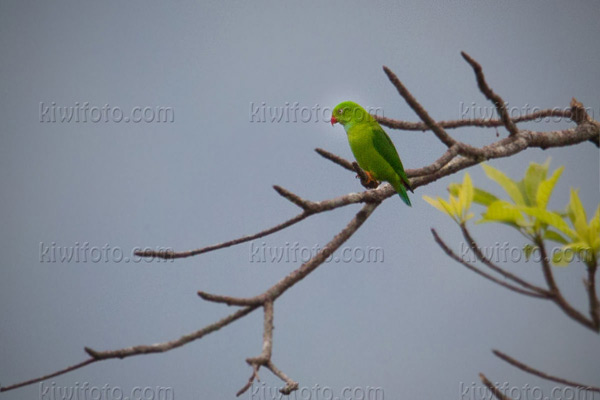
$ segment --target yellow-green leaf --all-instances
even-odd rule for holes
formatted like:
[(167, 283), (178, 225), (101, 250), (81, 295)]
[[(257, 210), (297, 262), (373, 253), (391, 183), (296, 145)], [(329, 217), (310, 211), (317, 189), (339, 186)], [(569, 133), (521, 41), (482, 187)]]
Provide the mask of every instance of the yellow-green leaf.
[(474, 192), (472, 182), (469, 174), (465, 173), (463, 180), (462, 189), (460, 193), (460, 200), (462, 208), (462, 214), (466, 213), (466, 210), (470, 209), (474, 196)]
[(455, 214), (453, 210), (453, 208), (450, 203), (439, 197), (438, 196), (438, 200), (442, 207), (446, 210), (445, 212), (450, 216), (454, 218), (455, 218)]
[[(494, 195), (481, 189), (474, 187), (473, 190), (473, 202), (481, 205), (488, 206), (495, 201), (499, 199)], [(448, 190), (451, 195), (458, 196), (459, 193), (462, 187), (462, 184), (452, 183), (448, 186)]]
[(567, 245), (563, 247), (563, 251), (567, 252), (569, 250), (579, 257), (582, 261), (587, 262), (589, 261), (592, 255), (592, 250), (588, 244), (588, 243), (580, 241), (581, 242), (574, 242)]
[(558, 233), (549, 229), (544, 232), (543, 238), (547, 240), (551, 240), (562, 244), (567, 244), (568, 242), (565, 238)]
[(501, 186), (508, 194), (515, 204), (520, 205), (526, 205), (522, 194), (516, 182), (509, 178), (504, 173), (497, 169), (486, 164), (482, 164), (483, 169), (488, 177), (493, 180)]
[(540, 183), (537, 189), (536, 197), (536, 204), (538, 208), (546, 209), (548, 202), (554, 188), (564, 169), (562, 166), (554, 171), (553, 175), (548, 179), (545, 180)]
[(580, 236), (587, 237), (587, 219), (585, 211), (581, 202), (578, 194), (578, 190), (574, 189), (571, 189), (571, 193), (569, 205), (568, 204), (569, 214), (573, 226)]
[(441, 204), (438, 197), (438, 200), (432, 198), (428, 196), (424, 195), (422, 198), (428, 203), (435, 208), (444, 213), (450, 215), (446, 209)]
[(553, 212), (543, 209), (535, 207), (520, 207), (521, 210), (527, 214), (538, 219), (542, 223), (552, 226), (568, 236), (572, 239), (577, 239), (577, 233), (571, 229), (558, 213)]
[(546, 179), (550, 159), (548, 158), (544, 164), (539, 164), (534, 162), (530, 163), (527, 169), (524, 177), (522, 181), (523, 190), (527, 197), (529, 205), (535, 205), (536, 198), (536, 194), (539, 186), (542, 181)]
[(566, 266), (572, 261), (572, 257), (567, 256), (563, 250), (559, 250), (555, 252), (554, 252), (552, 256), (552, 263), (557, 266), (561, 267), (565, 267)]
[(599, 205), (594, 215), (589, 222), (589, 241), (592, 248), (595, 253), (600, 252), (600, 205)]
[(450, 199), (450, 205), (452, 209), (454, 215), (458, 217), (459, 215), (460, 217), (460, 211), (461, 209), (458, 198), (453, 196), (450, 196), (449, 201)]
[(512, 204), (502, 200), (500, 200), (493, 203), (487, 208), (486, 212), (482, 214), (483, 219), (479, 222), (502, 222), (511, 224), (520, 227), (529, 226), (530, 224), (526, 221), (517, 207)]

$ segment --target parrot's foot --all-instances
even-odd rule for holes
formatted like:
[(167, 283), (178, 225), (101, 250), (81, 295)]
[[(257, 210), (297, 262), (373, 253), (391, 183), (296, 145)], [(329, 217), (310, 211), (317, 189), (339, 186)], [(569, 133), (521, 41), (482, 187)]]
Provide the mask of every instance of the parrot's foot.
[(367, 184), (374, 184), (378, 183), (378, 182), (369, 171), (365, 171), (365, 173), (368, 179)]
[(354, 169), (357, 173), (356, 178), (360, 179), (361, 183), (365, 188), (372, 189), (378, 187), (379, 183), (374, 176), (370, 171), (364, 170), (359, 166), (357, 162), (353, 162), (352, 165)]
[[(366, 187), (370, 188), (374, 188), (378, 186), (379, 183), (369, 171), (367, 171), (363, 170), (364, 174), (364, 177), (362, 177), (358, 174), (357, 173), (356, 178), (360, 178), (361, 180), (361, 184)], [(362, 179), (365, 178), (366, 176), (366, 179)]]

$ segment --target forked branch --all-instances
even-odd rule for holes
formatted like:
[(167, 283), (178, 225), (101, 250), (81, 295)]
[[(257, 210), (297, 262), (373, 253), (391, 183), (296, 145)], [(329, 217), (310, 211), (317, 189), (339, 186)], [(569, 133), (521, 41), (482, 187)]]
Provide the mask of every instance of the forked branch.
[(432, 233), (436, 242), (448, 256), (472, 271), (499, 285), (519, 294), (545, 299), (553, 302), (568, 316), (579, 323), (595, 332), (600, 332), (597, 314), (598, 301), (595, 286), (591, 288), (589, 282), (595, 282), (595, 268), (588, 267), (588, 279), (584, 281), (588, 294), (590, 307), (590, 316), (588, 317), (576, 309), (566, 300), (556, 282), (543, 240), (539, 236), (534, 244), (540, 249), (540, 259), (542, 273), (546, 282), (547, 289), (533, 284), (497, 265), (485, 256), (465, 225), (461, 224), (461, 231), (469, 247), (479, 261), (491, 270), (504, 278), (511, 283), (499, 279), (481, 270), (457, 255), (439, 236), (433, 228)]

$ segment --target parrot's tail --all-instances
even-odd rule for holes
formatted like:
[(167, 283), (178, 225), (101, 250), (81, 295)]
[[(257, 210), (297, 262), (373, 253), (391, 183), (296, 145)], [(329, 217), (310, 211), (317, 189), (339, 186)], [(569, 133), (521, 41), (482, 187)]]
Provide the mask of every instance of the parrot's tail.
[(400, 197), (403, 201), (403, 202), (409, 206), (412, 206), (406, 190), (404, 186), (401, 182), (397, 182), (394, 186), (395, 189)]

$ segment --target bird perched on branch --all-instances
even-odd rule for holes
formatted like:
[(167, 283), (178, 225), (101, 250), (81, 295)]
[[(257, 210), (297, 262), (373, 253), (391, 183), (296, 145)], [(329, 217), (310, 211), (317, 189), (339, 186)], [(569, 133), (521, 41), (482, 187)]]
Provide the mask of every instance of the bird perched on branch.
[(333, 110), (330, 124), (340, 123), (345, 129), (351, 149), (358, 164), (365, 172), (368, 178), (373, 181), (386, 181), (391, 184), (404, 202), (411, 207), (411, 203), (407, 193), (407, 189), (413, 192), (396, 149), (392, 141), (376, 120), (359, 105), (350, 101), (346, 101), (337, 105)]

